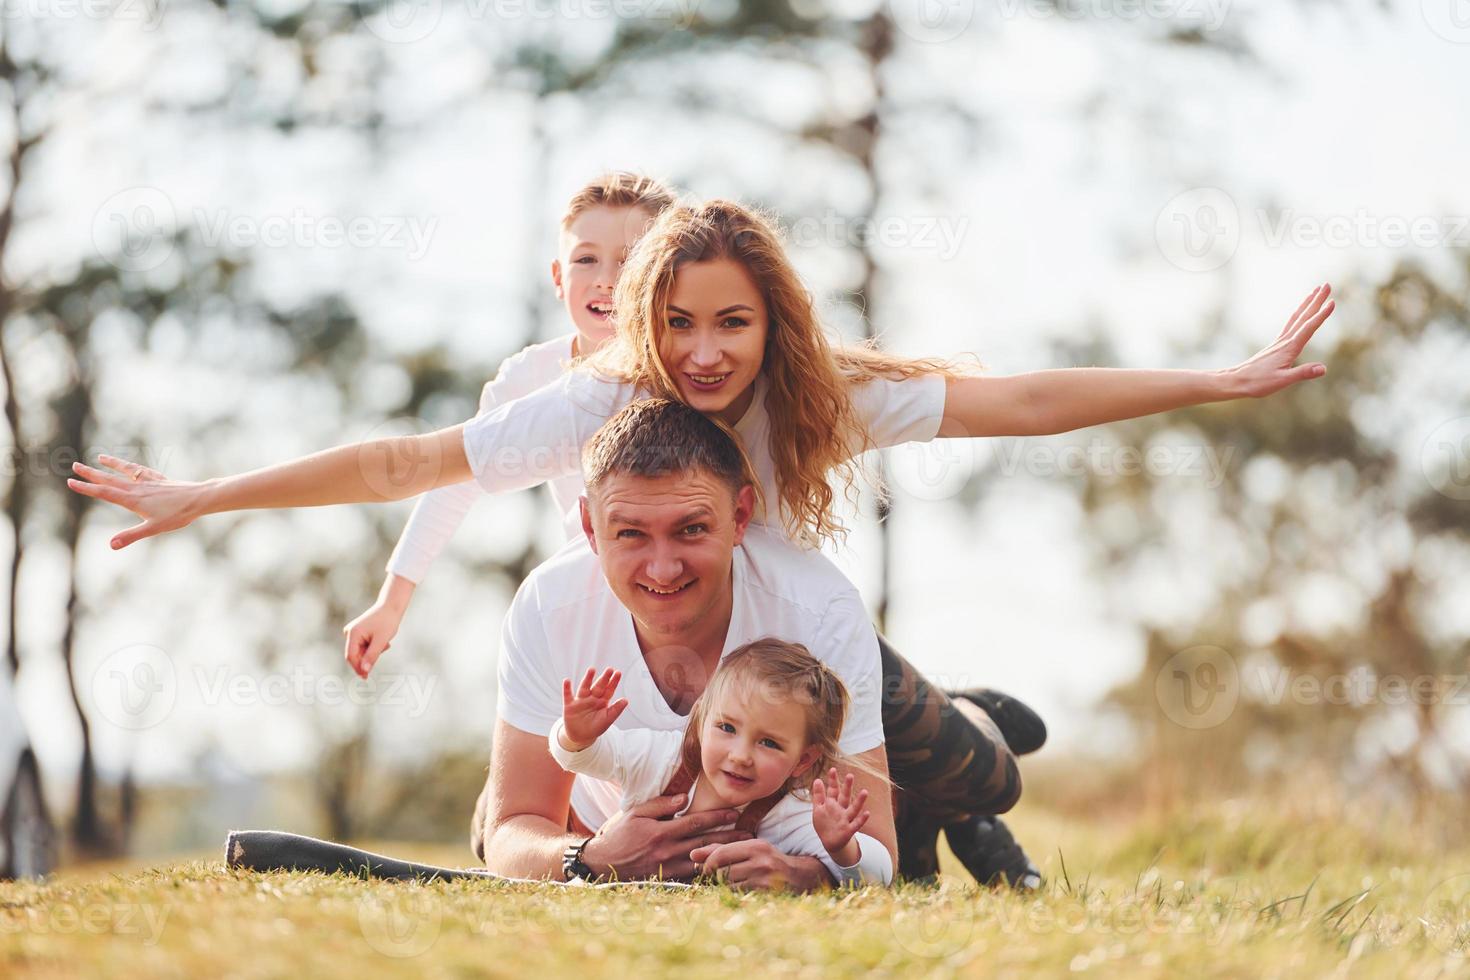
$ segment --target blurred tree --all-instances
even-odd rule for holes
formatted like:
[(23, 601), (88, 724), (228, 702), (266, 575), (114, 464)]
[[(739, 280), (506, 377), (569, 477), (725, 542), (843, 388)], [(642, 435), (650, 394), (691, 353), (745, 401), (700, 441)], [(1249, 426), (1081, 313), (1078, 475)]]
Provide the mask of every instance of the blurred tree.
[[(1436, 786), (1465, 789), (1470, 761), (1448, 736), (1452, 721), (1465, 719), (1470, 638), (1461, 600), (1470, 586), (1470, 423), (1462, 366), (1470, 360), (1470, 310), (1463, 282), (1406, 262), (1382, 283), (1350, 291), (1332, 326), (1314, 342), (1331, 344), (1326, 377), (1265, 401), (1243, 400), (1110, 425), (1097, 436), (1115, 465), (1131, 452), (1134, 475), (1119, 475), (1120, 465), (1090, 468), (1078, 480), (1100, 581), (1107, 584), (1112, 607), (1142, 626), (1147, 657), (1139, 676), (1112, 696), (1149, 733), (1148, 778), (1153, 795), (1169, 798), (1263, 772), (1288, 777), (1294, 768), (1320, 765), (1349, 780), (1421, 793)], [(1110, 362), (1105, 348), (1059, 355)], [(1223, 466), (1212, 474), (1205, 452), (1214, 452)]]
[[(179, 323), (195, 326), (187, 355), (171, 364), (173, 390), (182, 393), (212, 371), (237, 374), (251, 368), (241, 351), (257, 344), (261, 371), (289, 371), (303, 388), (316, 384), (349, 394), (342, 415), (322, 417), (311, 427), (321, 443), (340, 441), (342, 429), (380, 419), (381, 407), (355, 379), (376, 358), (355, 312), (338, 296), (321, 297), (302, 308), (279, 308), (263, 297), (245, 270), (250, 256), (227, 256), (191, 238), (149, 222), (129, 225), (119, 251), (17, 276), (13, 233), (28, 218), (45, 223), (42, 146), (85, 115), (60, 110), (88, 104), (96, 111), (136, 111), (160, 124), (179, 116), (240, 129), (330, 127), (354, 131), (371, 143), (384, 121), (361, 89), (324, 79), (317, 69), (318, 51), (334, 35), (362, 33), (362, 21), (340, 5), (320, 5), (283, 19), (262, 6), (232, 5), (226, 9), (205, 2), (169, 6), (168, 19), (203, 18), (210, 44), (243, 27), (258, 34), (257, 42), (227, 46), (226, 69), (237, 81), (212, 100), (187, 89), (160, 96), (69, 60), (81, 38), (54, 21), (6, 18), (0, 38), (0, 142), (6, 164), (0, 199), (0, 369), (14, 470), (3, 502), (13, 546), (7, 580), (7, 658), (13, 670), (21, 664), (18, 592), (28, 540), (59, 545), (66, 569), (56, 650), (64, 668), (81, 744), (72, 817), (72, 842), (83, 852), (106, 853), (124, 847), (132, 804), (131, 775), (123, 774), (120, 812), (109, 820), (100, 803), (94, 731), (76, 658), (77, 636), (88, 618), (129, 602), (126, 587), (87, 600), (78, 586), (79, 550), (90, 502), (65, 489), (66, 466), (94, 445), (148, 447), (161, 431), (204, 447), (225, 428), (281, 430), (262, 405), (142, 425), (134, 433), (97, 417), (98, 392), (117, 377), (108, 368), (130, 352), (163, 367), (169, 359), (152, 349), (158, 333), (177, 333)], [(473, 406), (473, 387), (462, 379), (442, 348), (431, 348), (403, 361), (408, 395), (399, 410), (417, 417), (434, 398)], [(331, 778), (314, 782), (333, 827), (346, 829), (355, 767), (328, 767)], [(297, 100), (279, 98), (279, 90), (258, 83), (284, 45), (302, 62)], [(275, 600), (271, 618), (281, 618), (301, 583), (236, 581), (233, 587)], [(338, 625), (372, 590), (368, 574), (347, 595), (325, 589), (319, 598)], [(384, 513), (373, 526), (373, 541), (360, 567), (385, 554), (396, 534)], [(365, 712), (358, 710), (355, 731), (332, 751), (361, 765)], [(185, 32), (174, 39), (165, 28), (158, 39), (163, 48), (200, 45), (200, 36)], [(135, 260), (151, 247), (168, 254), (168, 261), (141, 269)], [(206, 551), (223, 548), (224, 529), (203, 534)], [(257, 649), (261, 670), (272, 662), (276, 650), (264, 642)], [(328, 577), (320, 560), (311, 570), (318, 581)], [(326, 668), (348, 675), (338, 656)], [(334, 626), (309, 638), (337, 637)], [(111, 24), (79, 23), (104, 33)], [(298, 635), (291, 654), (304, 647)]]

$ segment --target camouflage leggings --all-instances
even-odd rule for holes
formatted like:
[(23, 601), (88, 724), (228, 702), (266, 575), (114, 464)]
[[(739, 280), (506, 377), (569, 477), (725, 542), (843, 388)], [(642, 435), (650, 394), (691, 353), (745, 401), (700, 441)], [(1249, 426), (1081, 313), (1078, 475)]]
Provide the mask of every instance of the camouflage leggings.
[(923, 678), (880, 634), (879, 640), (884, 682), (882, 712), (890, 777), (894, 784), (894, 805), (899, 853), (899, 874), (913, 879), (937, 872), (937, 840), (940, 829), (971, 816), (1007, 812), (1019, 799), (1021, 784), (1016, 762), (997, 726), (984, 711), (963, 697), (950, 697)]

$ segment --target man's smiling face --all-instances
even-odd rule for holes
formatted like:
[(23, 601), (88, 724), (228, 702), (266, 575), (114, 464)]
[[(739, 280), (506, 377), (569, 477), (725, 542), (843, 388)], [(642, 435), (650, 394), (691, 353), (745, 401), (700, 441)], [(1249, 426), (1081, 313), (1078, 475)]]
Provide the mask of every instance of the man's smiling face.
[(728, 612), (732, 594), (731, 574), (734, 547), (742, 541), (753, 511), (754, 491), (748, 484), (735, 493), (728, 482), (702, 469), (653, 477), (614, 473), (589, 490), (582, 503), (583, 526), (612, 591), (632, 615), (643, 638), (664, 643), (677, 643), (685, 633), (697, 630), (712, 615)]

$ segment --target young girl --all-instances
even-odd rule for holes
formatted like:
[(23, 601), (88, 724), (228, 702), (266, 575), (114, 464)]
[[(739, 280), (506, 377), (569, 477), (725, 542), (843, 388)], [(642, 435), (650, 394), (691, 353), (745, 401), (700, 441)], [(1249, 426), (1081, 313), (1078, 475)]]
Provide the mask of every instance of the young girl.
[[(553, 340), (530, 346), (502, 362), (493, 380), (483, 385), (478, 415), (533, 392), (560, 377), (572, 361), (592, 354), (612, 338), (612, 293), (626, 255), (655, 217), (676, 199), (673, 191), (655, 178), (624, 172), (612, 172), (593, 179), (572, 196), (561, 219), (557, 259), (551, 263), (551, 280), (558, 300), (563, 304), (574, 331)], [(416, 588), (483, 492), (472, 481), (431, 491), (419, 499), (388, 563), (385, 580), (375, 604), (342, 629), (347, 636), (345, 657), (354, 670), (365, 678), (398, 631)], [(576, 518), (577, 500), (583, 491), (580, 474), (572, 473), (547, 481), (554, 505), (570, 534), (581, 534)]]
[(886, 847), (859, 831), (868, 819), (866, 790), (853, 794), (853, 775), (838, 781), (836, 765), (852, 766), (837, 750), (849, 698), (841, 679), (800, 645), (767, 638), (738, 647), (723, 659), (692, 708), (685, 732), (611, 728), (628, 703), (626, 699), (612, 700), (622, 675), (616, 670), (588, 671), (574, 694), (571, 679), (563, 681), (563, 714), (547, 741), (554, 759), (567, 771), (620, 784), (623, 810), (661, 795), (687, 793), (688, 805), (677, 814), (732, 808), (742, 811), (736, 825), (788, 854), (817, 857), (839, 882), (890, 883), (893, 869)]

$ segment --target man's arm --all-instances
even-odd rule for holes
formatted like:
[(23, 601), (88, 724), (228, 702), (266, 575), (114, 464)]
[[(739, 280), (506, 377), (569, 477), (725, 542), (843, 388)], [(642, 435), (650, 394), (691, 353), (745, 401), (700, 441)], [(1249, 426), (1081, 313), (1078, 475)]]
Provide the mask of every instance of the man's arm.
[[(863, 828), (863, 832), (881, 843), (888, 851), (896, 869), (897, 864), (896, 824), (892, 804), (892, 789), (888, 779), (888, 766), (885, 745), (879, 745), (873, 749), (858, 755), (857, 759), (880, 774), (882, 778), (856, 770), (849, 770), (854, 776), (854, 793), (866, 789), (868, 793), (868, 809), (871, 815), (867, 823)], [(839, 768), (839, 779), (845, 774)]]
[(497, 721), (492, 749), (491, 772), (483, 834), (485, 866), (496, 873), (518, 877), (562, 879), (562, 854), (567, 846), (582, 839), (566, 832), (572, 777), (551, 758), (545, 738), (521, 731), (503, 721)]

